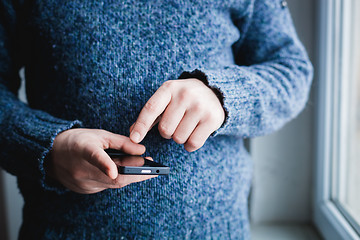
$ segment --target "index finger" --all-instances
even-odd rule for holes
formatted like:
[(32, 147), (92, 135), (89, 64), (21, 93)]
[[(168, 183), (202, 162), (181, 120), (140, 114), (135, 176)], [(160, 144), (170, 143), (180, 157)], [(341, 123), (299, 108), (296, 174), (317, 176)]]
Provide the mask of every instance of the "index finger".
[(162, 86), (157, 90), (151, 98), (150, 98), (142, 109), (134, 125), (130, 134), (130, 138), (133, 142), (137, 143), (141, 142), (151, 128), (151, 127), (156, 120), (164, 111), (171, 100), (171, 92), (167, 89)]

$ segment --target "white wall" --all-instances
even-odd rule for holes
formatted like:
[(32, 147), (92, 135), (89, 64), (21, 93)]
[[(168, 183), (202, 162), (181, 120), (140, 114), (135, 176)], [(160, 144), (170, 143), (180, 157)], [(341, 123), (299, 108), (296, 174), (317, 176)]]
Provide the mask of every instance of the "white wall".
[(0, 173), (0, 239), (7, 239), (7, 221), (4, 213), (5, 211), (5, 206), (4, 199), (1, 194), (1, 186), (3, 186), (3, 176), (1, 170)]
[[(18, 231), (19, 231), (22, 219), (22, 215), (23, 199), (18, 190), (16, 177), (0, 169), (0, 176), (3, 180), (2, 185), (0, 180), (0, 198), (4, 199), (5, 205), (5, 210), (2, 214), (0, 205), (0, 215), (5, 213), (5, 218), (7, 222), (7, 235), (9, 240), (16, 240), (18, 237)], [(21, 101), (26, 102), (25, 86), (24, 75), (24, 69), (20, 69), (20, 75), (22, 79), (22, 83), (19, 92), (19, 97)]]
[[(7, 234), (9, 240), (16, 240), (18, 237), (18, 231), (19, 231), (22, 219), (22, 213), (23, 199), (19, 192), (16, 181), (15, 177), (1, 170), (4, 175), (3, 180), (4, 198), (6, 207), (5, 212), (7, 223)], [(0, 190), (1, 191), (1, 185)]]
[[(252, 196), (251, 201), (251, 217), (253, 223), (276, 222), (307, 222), (311, 220), (311, 215), (312, 181), (314, 165), (313, 148), (314, 143), (313, 136), (314, 121), (312, 100), (310, 100), (305, 110), (295, 120), (288, 124), (281, 130), (269, 136), (257, 138), (252, 140), (250, 145), (255, 167)], [(316, 18), (315, 14), (317, 1), (311, 0), (287, 0), (299, 36), (308, 51), (311, 59), (314, 59), (315, 44)]]

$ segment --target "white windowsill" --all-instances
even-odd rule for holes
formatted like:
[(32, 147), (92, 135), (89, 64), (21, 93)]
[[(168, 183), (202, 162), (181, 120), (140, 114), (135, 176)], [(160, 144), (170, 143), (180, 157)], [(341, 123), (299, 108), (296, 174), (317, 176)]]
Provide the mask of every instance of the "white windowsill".
[(251, 227), (252, 240), (310, 240), (320, 240), (322, 239), (312, 225), (304, 224), (297, 224), (275, 223), (269, 223), (267, 224), (256, 224)]

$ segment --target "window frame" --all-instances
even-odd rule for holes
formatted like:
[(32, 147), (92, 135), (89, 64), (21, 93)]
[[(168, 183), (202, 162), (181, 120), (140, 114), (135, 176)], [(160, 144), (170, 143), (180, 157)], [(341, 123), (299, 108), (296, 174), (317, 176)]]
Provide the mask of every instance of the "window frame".
[[(350, 87), (349, 81), (344, 81), (344, 79), (349, 79), (351, 73), (348, 69), (342, 66), (350, 66), (351, 53), (350, 48), (343, 47), (350, 43), (351, 19), (352, 14), (351, 1), (347, 0), (318, 0), (318, 50), (318, 75), (316, 121), (317, 128), (316, 137), (316, 155), (314, 205), (314, 220), (315, 224), (318, 229), (326, 239), (360, 239), (359, 235), (360, 231), (359, 226), (342, 205), (337, 201), (333, 199), (333, 192), (340, 196), (345, 193), (339, 186), (343, 180), (339, 177), (346, 168), (346, 161), (338, 161), (347, 154), (342, 148), (333, 146), (344, 146), (340, 142), (345, 141), (344, 134), (339, 131), (340, 127), (345, 123), (343, 111), (347, 111), (347, 99), (340, 101), (340, 96), (343, 96)], [(339, 180), (335, 183), (333, 179)]]

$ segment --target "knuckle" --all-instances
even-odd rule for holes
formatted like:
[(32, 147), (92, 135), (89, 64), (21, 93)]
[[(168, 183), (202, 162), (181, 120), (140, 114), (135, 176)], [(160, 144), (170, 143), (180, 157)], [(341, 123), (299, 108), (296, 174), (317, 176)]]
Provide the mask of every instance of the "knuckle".
[(205, 108), (203, 104), (199, 101), (194, 101), (191, 108), (192, 108), (193, 111), (199, 114), (203, 115), (205, 112)]
[(160, 134), (164, 137), (171, 137), (172, 134), (171, 129), (169, 129), (168, 125), (164, 123), (160, 123), (158, 127)]
[(175, 82), (174, 80), (167, 80), (169, 81), (165, 81), (162, 85), (162, 87), (166, 89), (171, 88), (174, 86)]
[(201, 147), (204, 144), (200, 141), (195, 139), (189, 139), (186, 143), (186, 144), (190, 149), (194, 149), (195, 150)]
[(183, 103), (189, 100), (190, 99), (187, 92), (185, 91), (181, 91), (178, 96), (178, 98), (179, 102)]
[(100, 159), (100, 155), (99, 151), (92, 151), (90, 157), (92, 160), (96, 160)]
[(211, 113), (207, 113), (204, 118), (206, 123), (209, 125), (209, 129), (217, 129), (221, 126), (222, 122), (220, 117), (218, 115)]
[(172, 137), (174, 141), (179, 144), (184, 144), (186, 141), (184, 137), (177, 134), (176, 134)]
[(203, 114), (203, 118), (204, 122), (206, 122), (208, 124), (213, 125), (216, 121), (216, 116), (210, 112), (206, 112)]
[(111, 167), (107, 165), (103, 165), (105, 166), (102, 166), (102, 170), (104, 171), (104, 173), (108, 174), (107, 173), (111, 172)]
[(187, 101), (185, 100), (190, 101), (188, 100), (194, 101), (192, 100), (197, 98), (197, 97), (193, 90), (188, 88), (183, 88), (179, 94), (179, 99), (182, 101)]
[(147, 124), (141, 120), (140, 120), (136, 122), (136, 129), (140, 131), (146, 131), (148, 128)]
[(98, 134), (103, 135), (107, 135), (108, 133), (106, 130), (102, 129), (98, 129)]
[(156, 112), (158, 109), (159, 104), (154, 101), (149, 100), (145, 105), (144, 107), (147, 111), (152, 112)]

